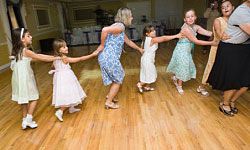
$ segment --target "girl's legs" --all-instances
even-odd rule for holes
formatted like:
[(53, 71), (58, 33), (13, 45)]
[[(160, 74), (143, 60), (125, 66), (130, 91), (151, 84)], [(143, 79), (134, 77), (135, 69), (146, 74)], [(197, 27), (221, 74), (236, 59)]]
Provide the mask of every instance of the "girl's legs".
[(32, 101), (28, 104), (22, 104), (23, 112), (23, 117), (22, 128), (25, 129), (27, 128), (27, 126), (31, 128), (35, 128), (39, 125), (35, 124), (37, 123), (33, 121), (33, 115), (37, 102), (38, 101)]
[(28, 111), (28, 104), (21, 104), (22, 110), (23, 115), (22, 113), (24, 119), (25, 118), (26, 118)]
[(177, 82), (178, 86), (182, 86), (183, 81), (179, 79), (178, 80)]
[(37, 104), (37, 101), (31, 101), (29, 104), (28, 110), (28, 114), (31, 115), (33, 115), (35, 109)]
[(117, 94), (119, 90), (120, 86), (120, 84), (116, 83), (113, 82), (111, 85), (109, 92), (107, 96), (105, 104), (105, 108), (107, 109), (112, 108), (110, 109), (115, 109), (119, 108), (119, 105), (113, 103), (112, 101)]

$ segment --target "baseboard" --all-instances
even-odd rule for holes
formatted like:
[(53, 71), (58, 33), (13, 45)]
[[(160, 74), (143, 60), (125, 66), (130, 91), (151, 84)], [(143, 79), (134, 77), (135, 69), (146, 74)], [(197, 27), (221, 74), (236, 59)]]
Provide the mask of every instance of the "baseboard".
[(1, 72), (10, 67), (10, 63), (0, 66), (0, 72)]

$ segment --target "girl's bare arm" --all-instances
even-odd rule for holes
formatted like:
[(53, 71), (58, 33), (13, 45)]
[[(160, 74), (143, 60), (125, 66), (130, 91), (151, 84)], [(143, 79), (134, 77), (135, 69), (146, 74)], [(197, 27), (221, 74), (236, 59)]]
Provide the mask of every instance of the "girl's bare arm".
[(40, 54), (36, 54), (36, 53), (30, 50), (26, 49), (25, 51), (24, 49), (24, 56), (25, 56), (29, 57), (33, 59), (42, 61), (49, 62), (53, 61), (57, 59), (60, 59), (60, 57), (56, 57), (49, 55)]
[(186, 38), (187, 38), (192, 42), (193, 42), (198, 45), (218, 45), (214, 42), (210, 41), (206, 41), (198, 40), (193, 34), (190, 30), (191, 29), (185, 28), (183, 29), (181, 30), (183, 31), (181, 31)]
[(152, 44), (164, 42), (172, 40), (176, 38), (181, 38), (181, 36), (182, 38), (181, 33), (174, 35), (169, 35), (157, 37), (152, 38), (151, 43), (152, 41)]
[(98, 53), (99, 52), (95, 51), (91, 54), (79, 57), (73, 57), (75, 58), (69, 57), (67, 57), (63, 58), (64, 63), (76, 63), (77, 62), (86, 60), (98, 55)]
[(212, 32), (207, 30), (206, 30), (200, 26), (199, 25), (195, 25), (195, 27), (197, 30), (197, 31), (199, 34), (211, 37), (212, 36)]
[(126, 34), (125, 35), (125, 43), (132, 48), (137, 50), (142, 53), (143, 53), (143, 49), (139, 47), (132, 41), (128, 38)]

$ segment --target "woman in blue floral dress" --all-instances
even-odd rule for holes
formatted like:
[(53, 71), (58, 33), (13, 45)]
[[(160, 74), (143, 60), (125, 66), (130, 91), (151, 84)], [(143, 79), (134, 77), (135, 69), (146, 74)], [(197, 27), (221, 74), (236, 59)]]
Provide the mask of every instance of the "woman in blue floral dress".
[(133, 18), (132, 15), (131, 10), (127, 8), (120, 8), (117, 13), (117, 14), (115, 18), (115, 23), (110, 26), (102, 28), (101, 41), (101, 43), (97, 49), (98, 52), (100, 52), (98, 58), (99, 64), (101, 69), (103, 82), (105, 86), (109, 85), (111, 84), (109, 92), (107, 96), (106, 97), (105, 108), (107, 109), (112, 108), (110, 109), (115, 109), (119, 108), (119, 104), (114, 103), (118, 101), (114, 99), (117, 94), (122, 83), (125, 75), (124, 70), (121, 64), (120, 59), (124, 43), (124, 42), (129, 46), (135, 49), (136, 49), (142, 53), (144, 51), (128, 38), (125, 33), (125, 26), (127, 26), (131, 25), (131, 22)]

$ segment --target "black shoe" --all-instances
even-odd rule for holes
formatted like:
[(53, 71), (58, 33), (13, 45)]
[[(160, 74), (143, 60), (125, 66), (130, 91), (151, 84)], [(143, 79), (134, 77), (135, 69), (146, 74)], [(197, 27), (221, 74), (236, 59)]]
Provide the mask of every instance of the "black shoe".
[(223, 106), (226, 106), (223, 104), (219, 106), (219, 110), (222, 112), (223, 112), (224, 115), (230, 116), (234, 116), (234, 114), (231, 109), (229, 112), (228, 110), (225, 110)]
[(238, 108), (234, 107), (231, 107), (231, 111), (235, 114), (239, 113), (238, 112)]
[(236, 108), (234, 102), (231, 102), (230, 105), (231, 111), (235, 114), (239, 113), (238, 112), (238, 108)]

